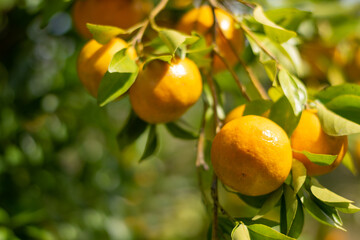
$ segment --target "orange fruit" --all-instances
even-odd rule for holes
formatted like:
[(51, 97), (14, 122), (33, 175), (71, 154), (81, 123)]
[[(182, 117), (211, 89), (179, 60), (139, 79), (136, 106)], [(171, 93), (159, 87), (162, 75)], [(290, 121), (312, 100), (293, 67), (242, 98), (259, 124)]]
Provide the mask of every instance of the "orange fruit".
[[(316, 111), (312, 110), (304, 110), (302, 114), (298, 125), (294, 131), (291, 137), (291, 143), (293, 150), (293, 157), (303, 163), (307, 170), (307, 175), (312, 176), (323, 175), (335, 169), (341, 162), (346, 153), (348, 144), (347, 136), (332, 136), (328, 135), (322, 130), (319, 118), (318, 117)], [(320, 154), (337, 155), (337, 157), (331, 165), (327, 166), (322, 166), (311, 162), (304, 154), (296, 152), (294, 151), (306, 151), (311, 153)]]
[(139, 74), (135, 82), (130, 89), (130, 100), (135, 113), (142, 119), (150, 123), (162, 123), (174, 121), (184, 114), (188, 108), (194, 104), (200, 97), (202, 90), (202, 79), (198, 68), (195, 63), (186, 58), (184, 59), (175, 59), (171, 64), (158, 60), (150, 62)]
[(323, 80), (327, 78), (327, 73), (329, 65), (332, 61), (335, 50), (334, 46), (329, 46), (325, 43), (318, 39), (310, 42), (306, 42), (300, 47), (300, 51), (301, 55), (305, 61), (308, 65), (309, 69), (308, 78), (309, 82)]
[(85, 38), (91, 38), (92, 36), (86, 26), (86, 23), (90, 23), (94, 24), (115, 26), (122, 28), (128, 28), (139, 22), (145, 16), (146, 10), (145, 5), (141, 1), (137, 0), (77, 0), (74, 5), (73, 10), (73, 18), (74, 24), (78, 32)]
[(228, 122), (214, 138), (211, 150), (211, 159), (214, 170), (219, 179), (224, 183), (240, 193), (251, 196), (257, 196), (269, 193), (280, 187), (286, 179), (290, 171), (292, 164), (292, 152), (290, 142), (288, 136), (282, 128), (272, 121), (264, 117), (251, 115), (248, 115)]
[[(87, 42), (80, 52), (77, 63), (77, 70), (79, 78), (84, 86), (92, 96), (97, 97), (98, 89), (101, 81), (104, 75), (107, 71), (113, 55), (122, 49), (128, 47), (128, 44), (123, 40), (119, 38), (114, 38), (106, 44), (103, 45), (94, 40), (91, 40)], [(134, 48), (130, 47), (127, 52), (134, 60), (137, 56)]]
[(237, 119), (243, 116), (244, 111), (246, 106), (244, 103), (243, 105), (241, 105), (233, 109), (226, 117), (224, 121), (224, 125), (225, 124), (235, 119)]
[[(243, 116), (246, 107), (246, 103), (235, 108), (231, 111), (230, 112), (226, 117), (224, 121), (224, 125), (225, 124), (235, 119), (237, 119)], [(268, 117), (270, 113), (270, 109), (266, 111), (261, 115), (264, 117)]]
[(330, 230), (324, 237), (323, 240), (349, 240), (349, 235), (348, 233), (338, 229), (334, 229)]
[[(220, 31), (224, 34), (217, 33), (216, 39), (216, 43), (219, 49), (222, 54), (227, 60), (231, 66), (235, 65), (238, 61), (238, 55), (243, 51), (244, 47), (244, 36), (242, 30), (235, 27), (235, 22), (231, 16), (226, 12), (220, 9), (215, 9), (215, 14), (219, 27), (216, 31)], [(210, 7), (205, 5), (199, 8), (192, 9), (184, 15), (183, 15), (177, 25), (177, 29), (182, 32), (189, 34), (193, 31), (196, 31), (201, 34), (204, 35), (208, 43), (211, 44), (211, 36), (212, 38), (211, 27), (214, 22), (212, 11)], [(214, 56), (213, 62), (214, 72), (218, 72), (226, 69), (226, 66), (218, 56)], [(232, 45), (235, 51), (234, 52), (231, 46)], [(229, 41), (231, 44), (230, 46)]]

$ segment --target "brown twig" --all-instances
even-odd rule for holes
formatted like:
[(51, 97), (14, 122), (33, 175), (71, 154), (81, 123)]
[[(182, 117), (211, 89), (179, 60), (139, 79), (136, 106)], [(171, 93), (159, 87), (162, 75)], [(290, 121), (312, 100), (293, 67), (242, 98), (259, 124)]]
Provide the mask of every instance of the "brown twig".
[(197, 145), (197, 149), (196, 166), (197, 168), (202, 167), (203, 167), (204, 170), (209, 170), (209, 166), (207, 164), (205, 160), (204, 153), (205, 132), (206, 117), (206, 113), (208, 108), (208, 104), (204, 101), (204, 106), (201, 126), (200, 129), (198, 141)]
[(218, 240), (218, 204), (219, 200), (218, 199), (218, 181), (217, 177), (215, 173), (213, 173), (213, 177), (211, 189), (211, 194), (213, 201), (213, 219), (212, 236), (212, 240)]
[[(230, 47), (232, 51), (236, 57), (238, 61), (244, 68), (246, 72), (250, 79), (262, 98), (265, 99), (269, 99), (269, 97), (266, 91), (259, 81), (256, 76), (253, 72), (251, 68), (243, 61), (237, 52), (237, 51), (231, 41), (227, 38), (226, 37), (222, 31), (221, 32), (220, 26), (218, 26), (220, 34), (220, 37), (224, 39)], [(238, 85), (240, 84), (238, 83), (237, 83)], [(230, 71), (229, 67), (228, 68)]]
[(246, 92), (246, 88), (241, 82), (234, 70), (233, 70), (231, 66), (227, 60), (218, 49), (216, 46), (214, 49), (215, 54), (219, 57), (231, 74), (239, 88), (243, 96), (249, 101), (251, 100), (247, 93)]

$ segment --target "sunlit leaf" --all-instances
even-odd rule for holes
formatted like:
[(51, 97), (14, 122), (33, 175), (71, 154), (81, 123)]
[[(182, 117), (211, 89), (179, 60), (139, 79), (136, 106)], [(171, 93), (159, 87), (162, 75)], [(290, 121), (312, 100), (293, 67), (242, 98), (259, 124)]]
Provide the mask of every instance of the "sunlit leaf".
[(285, 29), (271, 21), (265, 14), (261, 6), (259, 5), (255, 8), (253, 13), (255, 20), (264, 25), (264, 29), (266, 34), (274, 41), (280, 43), (281, 43), (285, 42), (291, 38), (295, 37), (297, 35), (296, 32), (289, 30)]
[(305, 87), (301, 81), (294, 76), (290, 74), (287, 70), (283, 69), (279, 70), (279, 74), (278, 78), (285, 95), (289, 101), (293, 109), (295, 115), (298, 116), (302, 111), (307, 101), (307, 92)]
[(279, 8), (275, 9), (271, 9), (265, 12), (265, 13), (267, 17), (278, 25), (290, 30), (297, 30), (302, 21), (307, 19), (311, 16), (311, 12), (302, 11), (295, 8)]
[(342, 163), (353, 175), (357, 175), (358, 172), (356, 167), (354, 163), (354, 161), (350, 153), (348, 152), (347, 152), (344, 157), (342, 161)]
[(107, 72), (101, 81), (98, 92), (98, 103), (101, 107), (116, 99), (128, 91), (129, 89), (135, 81), (137, 77), (138, 73), (138, 71), (137, 71), (133, 73), (120, 73), (116, 72), (112, 73)]
[(292, 166), (292, 185), (294, 189), (294, 190), (295, 195), (301, 188), (305, 182), (307, 174), (306, 168), (305, 167), (302, 162), (299, 161), (295, 159), (293, 159)]
[(311, 153), (307, 151), (299, 151), (293, 150), (294, 152), (303, 154), (312, 162), (318, 165), (324, 166), (328, 166), (330, 165), (336, 160), (337, 156), (337, 155), (319, 154)]
[(292, 133), (295, 129), (300, 119), (300, 115), (296, 116), (295, 115), (293, 111), (292, 107), (288, 100), (285, 96), (283, 96), (276, 102), (272, 105), (270, 112), (269, 118), (283, 128), (289, 137), (290, 137)]
[(282, 187), (281, 187), (275, 191), (269, 195), (269, 196), (264, 203), (258, 212), (256, 216), (253, 217), (253, 220), (256, 220), (263, 217), (263, 216), (275, 207), (275, 206), (279, 201), (282, 195), (283, 191)]
[(349, 200), (332, 192), (321, 185), (316, 179), (312, 178), (311, 181), (312, 185), (311, 185), (310, 189), (313, 195), (320, 200), (330, 205), (335, 206), (341, 206), (344, 204), (352, 203), (355, 201)]
[(341, 136), (348, 135), (356, 133), (360, 133), (360, 125), (355, 123), (340, 116), (329, 110), (322, 104), (318, 101), (317, 100), (316, 104), (318, 111), (318, 115), (323, 129), (328, 135), (335, 136)]
[(315, 203), (307, 193), (303, 190), (304, 191), (299, 191), (300, 195), (300, 199), (308, 213), (315, 219), (321, 223), (322, 223), (329, 226), (335, 227), (340, 229), (344, 229), (336, 223), (334, 221), (331, 216), (329, 216)]
[(174, 54), (177, 49), (183, 44), (190, 44), (196, 42), (198, 39), (198, 37), (194, 36), (190, 36), (171, 29), (164, 29), (159, 31), (159, 36), (163, 42), (167, 45), (171, 53)]
[(323, 104), (325, 104), (330, 101), (339, 96), (344, 95), (349, 95), (360, 96), (360, 85), (356, 84), (353, 84), (348, 83), (344, 84), (335, 86), (331, 86), (321, 91), (316, 94), (316, 98), (320, 100)]
[(250, 234), (251, 240), (276, 240), (274, 239), (281, 240), (294, 240), (294, 238), (292, 238), (281, 233), (265, 225), (258, 224), (255, 224), (247, 226)]
[(113, 26), (98, 25), (94, 24), (87, 23), (87, 27), (92, 34), (94, 39), (98, 42), (102, 44), (106, 44), (108, 42), (114, 37), (120, 34), (122, 34), (126, 33), (126, 30)]
[(133, 73), (138, 71), (138, 67), (136, 63), (127, 53), (127, 49), (122, 49), (113, 56), (108, 68), (108, 72), (111, 73), (117, 72), (118, 73)]
[(247, 228), (243, 223), (239, 223), (233, 230), (231, 234), (231, 236), (232, 240), (251, 240), (250, 237), (249, 232)]
[(325, 106), (330, 110), (341, 116), (354, 122), (358, 124), (360, 124), (360, 96), (352, 95), (348, 95), (344, 94), (337, 97), (336, 97), (328, 102), (327, 102)]

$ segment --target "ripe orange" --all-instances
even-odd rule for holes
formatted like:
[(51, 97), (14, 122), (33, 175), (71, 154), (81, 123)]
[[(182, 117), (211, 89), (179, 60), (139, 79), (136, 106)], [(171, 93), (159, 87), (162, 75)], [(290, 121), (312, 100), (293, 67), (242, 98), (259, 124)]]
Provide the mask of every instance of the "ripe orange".
[(286, 179), (290, 171), (292, 163), (292, 152), (288, 136), (282, 128), (272, 121), (264, 117), (251, 115), (248, 115), (228, 122), (215, 137), (211, 149), (211, 159), (214, 170), (219, 179), (224, 183), (240, 193), (251, 196), (257, 196), (269, 193), (277, 189)]
[[(89, 93), (95, 97), (97, 97), (98, 89), (101, 81), (104, 75), (108, 69), (108, 67), (114, 54), (124, 48), (128, 47), (127, 43), (123, 40), (119, 38), (115, 38), (110, 41), (107, 44), (103, 45), (94, 40), (88, 41), (86, 45), (82, 49), (78, 57), (77, 66), (77, 70), (79, 78)], [(127, 52), (134, 60), (137, 56), (134, 48), (130, 47)]]
[(235, 119), (237, 119), (243, 116), (244, 111), (246, 106), (244, 103), (243, 105), (241, 105), (233, 109), (226, 117), (224, 121), (224, 125), (225, 124)]
[[(231, 16), (226, 12), (220, 9), (216, 9), (215, 13), (219, 26), (216, 31), (222, 31), (223, 35), (220, 33), (217, 34), (216, 39), (216, 43), (219, 49), (222, 54), (227, 60), (231, 66), (235, 65), (238, 61), (237, 55), (238, 55), (243, 51), (244, 47), (244, 36), (242, 30), (235, 27), (235, 22)], [(211, 39), (212, 35), (210, 31), (213, 24), (214, 20), (211, 8), (208, 6), (201, 6), (203, 7), (193, 9), (188, 12), (182, 17), (177, 25), (177, 29), (185, 33), (189, 34), (193, 31), (196, 31), (201, 34), (205, 35), (208, 44), (211, 44)], [(226, 66), (218, 56), (215, 56), (213, 61), (214, 72), (218, 72), (226, 69)], [(235, 48), (235, 53), (232, 48), (231, 45)], [(230, 46), (229, 41), (231, 44)]]
[(186, 110), (198, 100), (202, 91), (202, 81), (200, 73), (196, 64), (189, 59), (185, 58), (186, 59), (175, 59), (171, 65), (165, 62), (158, 60), (150, 62), (139, 74), (135, 82), (130, 89), (130, 99), (133, 109), (140, 118), (150, 123), (162, 123), (174, 121), (184, 114)]
[(303, 163), (307, 170), (308, 175), (311, 176), (323, 175), (335, 169), (341, 162), (347, 150), (348, 142), (347, 136), (329, 136), (322, 130), (321, 126), (320, 121), (315, 111), (311, 110), (305, 110), (302, 114), (298, 125), (294, 131), (291, 137), (291, 143), (293, 150), (300, 151), (307, 151), (311, 153), (319, 154), (338, 155), (334, 163), (328, 166), (322, 166), (311, 162), (304, 154), (293, 151), (293, 157)]
[[(246, 106), (247, 105), (243, 104), (235, 108), (231, 111), (230, 112), (226, 117), (224, 121), (224, 125), (225, 124), (235, 119), (237, 119), (243, 116)], [(264, 117), (268, 117), (270, 113), (270, 110), (266, 110), (262, 115)]]
[(139, 0), (77, 0), (74, 5), (73, 10), (73, 18), (74, 24), (79, 33), (85, 38), (91, 38), (91, 34), (87, 28), (86, 23), (115, 26), (122, 28), (128, 28), (140, 21), (144, 17), (146, 10), (145, 5)]

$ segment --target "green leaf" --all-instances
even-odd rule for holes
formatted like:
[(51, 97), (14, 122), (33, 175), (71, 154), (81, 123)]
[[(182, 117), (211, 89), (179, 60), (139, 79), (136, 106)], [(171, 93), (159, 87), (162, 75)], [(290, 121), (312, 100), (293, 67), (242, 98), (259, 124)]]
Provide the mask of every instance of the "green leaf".
[(275, 83), (277, 72), (277, 64), (275, 60), (268, 60), (266, 61), (262, 61), (262, 63), (268, 76), (271, 81)]
[(142, 120), (132, 111), (131, 111), (126, 123), (123, 127), (122, 129), (117, 136), (117, 142), (120, 150), (124, 150), (123, 149), (131, 144), (140, 137), (140, 136), (146, 129), (148, 125), (149, 124)]
[(282, 96), (284, 96), (282, 89), (279, 87), (270, 87), (268, 91), (268, 94), (271, 99), (275, 102), (279, 100)]
[(296, 32), (288, 30), (287, 30), (271, 21), (265, 14), (261, 6), (257, 4), (257, 6), (254, 10), (253, 15), (255, 19), (255, 20), (264, 25), (264, 29), (266, 34), (267, 35), (274, 41), (280, 43), (281, 43), (285, 42), (294, 37), (297, 36)]
[(288, 232), (288, 235), (296, 239), (301, 235), (303, 229), (304, 223), (304, 212), (303, 207), (301, 203), (300, 199), (297, 200), (298, 204), (296, 212), (295, 217), (293, 220), (291, 227)]
[(256, 115), (260, 116), (270, 109), (273, 103), (271, 100), (256, 100), (246, 103), (245, 109), (243, 115)]
[(165, 125), (167, 129), (173, 136), (181, 139), (192, 140), (196, 139), (198, 138), (198, 134), (189, 131), (184, 129), (174, 122), (172, 122), (165, 124)]
[(325, 104), (330, 101), (339, 96), (344, 95), (349, 95), (360, 96), (360, 85), (356, 84), (352, 84), (346, 83), (348, 84), (344, 84), (335, 86), (331, 86), (323, 90), (316, 94), (316, 98), (320, 100), (321, 102)]
[(287, 70), (283, 69), (279, 70), (279, 74), (278, 78), (285, 95), (289, 101), (293, 109), (295, 115), (298, 116), (302, 111), (307, 101), (307, 92), (305, 87), (301, 81), (294, 76), (290, 74)]
[(231, 239), (234, 240), (251, 240), (250, 237), (249, 232), (247, 228), (243, 223), (239, 223), (233, 230), (231, 234)]
[(252, 218), (236, 218), (236, 220), (242, 222), (246, 225), (259, 224), (265, 225), (270, 227), (274, 227), (279, 225), (279, 222), (273, 221), (268, 219), (262, 218), (256, 220), (252, 220)]
[(151, 56), (147, 58), (143, 64), (143, 68), (145, 68), (147, 64), (151, 62), (151, 61), (158, 60), (166, 62), (170, 64), (171, 64), (171, 59), (172, 61), (173, 57), (172, 55), (160, 55), (158, 56)]
[(108, 70), (109, 73), (115, 73), (113, 72), (122, 73), (133, 73), (138, 71), (138, 67), (136, 63), (127, 53), (127, 49), (125, 48), (121, 50), (114, 55), (109, 65)]
[(357, 175), (357, 169), (354, 163), (354, 161), (350, 153), (348, 152), (347, 152), (344, 157), (342, 161), (342, 163), (353, 175)]
[(198, 67), (210, 67), (212, 62), (209, 56), (209, 55), (213, 48), (213, 46), (208, 46), (204, 37), (199, 35), (195, 34), (199, 39), (194, 43), (187, 48), (186, 52), (186, 56), (190, 59), (194, 61)]
[(166, 44), (172, 54), (174, 54), (177, 49), (183, 44), (190, 44), (195, 42), (199, 39), (197, 38), (199, 37), (186, 35), (174, 30), (168, 29), (164, 29), (159, 31), (159, 36), (162, 41)]
[(128, 91), (128, 90), (132, 85), (134, 83), (139, 71), (138, 67), (134, 60), (127, 54), (127, 49), (122, 49), (114, 55), (109, 65), (108, 70), (101, 81), (98, 92), (98, 103), (101, 107), (112, 101), (116, 99)]
[(289, 137), (290, 137), (293, 132), (298, 124), (300, 120), (300, 115), (296, 116), (294, 113), (290, 103), (287, 98), (283, 96), (276, 102), (275, 102), (271, 108), (269, 118), (270, 119), (276, 123), (285, 130), (285, 131)]
[(321, 185), (315, 178), (311, 178), (311, 184), (310, 189), (313, 195), (318, 199), (327, 204), (331, 206), (343, 206), (354, 202), (351, 200), (349, 200), (332, 192)]
[(272, 21), (281, 26), (287, 29), (296, 31), (299, 26), (303, 20), (307, 20), (311, 15), (311, 12), (302, 11), (294, 8), (281, 8), (279, 9), (272, 9), (265, 12), (266, 16)]
[(347, 206), (341, 207), (337, 207), (337, 211), (338, 210), (344, 213), (348, 213), (350, 214), (355, 213), (360, 211), (360, 207), (359, 209), (358, 207), (353, 205), (354, 204), (348, 204)]
[(248, 228), (250, 235), (251, 239), (254, 240), (294, 240), (294, 238), (289, 237), (281, 233), (280, 233), (273, 229), (267, 226), (259, 224), (252, 224), (254, 225), (249, 225)]
[(329, 110), (322, 104), (318, 101), (316, 101), (316, 105), (318, 110), (318, 115), (323, 129), (328, 135), (335, 136), (341, 136), (353, 134), (358, 133), (360, 133), (360, 125), (355, 123), (340, 116)]
[(360, 96), (352, 95), (343, 95), (336, 97), (328, 102), (327, 102), (325, 106), (330, 110), (341, 116), (354, 122), (358, 124), (360, 124)]
[(126, 30), (113, 26), (98, 25), (94, 24), (86, 23), (87, 27), (92, 34), (94, 39), (98, 42), (102, 44), (106, 44), (108, 42), (114, 37), (115, 37), (120, 34), (125, 34), (126, 32)]
[(266, 200), (261, 208), (258, 212), (256, 216), (253, 217), (253, 220), (256, 220), (263, 217), (264, 215), (274, 208), (279, 201), (282, 195), (283, 191), (282, 186), (272, 193), (270, 195)]
[(302, 162), (299, 161), (295, 159), (293, 159), (292, 168), (292, 184), (295, 194), (299, 191), (305, 182), (307, 174), (306, 168), (305, 167)]
[[(271, 53), (275, 56), (275, 58), (279, 61), (281, 65), (286, 67), (287, 69), (296, 71), (297, 67), (296, 64), (293, 60), (293, 58), (286, 48), (283, 45), (285, 44), (280, 44), (273, 41), (267, 36), (263, 34), (253, 32), (253, 36)], [(263, 59), (265, 59), (269, 60), (269, 58), (261, 57), (261, 55), (266, 55), (268, 54), (264, 53), (262, 49), (258, 47), (257, 42), (256, 42), (248, 35), (246, 35), (252, 49), (255, 54), (260, 55), (262, 62), (267, 61)]]
[(135, 81), (137, 77), (138, 73), (138, 71), (137, 71), (133, 73), (116, 73), (118, 72), (111, 73), (107, 72), (103, 78), (100, 83), (98, 94), (98, 103), (100, 106), (104, 106), (110, 102), (113, 101), (128, 91), (129, 89)]
[(324, 166), (328, 166), (330, 165), (336, 160), (337, 156), (337, 155), (318, 154), (308, 152), (308, 151), (303, 150), (305, 151), (300, 151), (292, 150), (297, 153), (301, 153), (305, 155), (310, 161), (318, 165)]
[(296, 193), (292, 190), (290, 186), (286, 185), (284, 187), (284, 197), (281, 206), (281, 232), (289, 236), (296, 238), (301, 234), (304, 223), (304, 216), (302, 206), (300, 202), (297, 197)]
[(118, 35), (123, 34), (130, 34), (136, 30), (142, 27), (144, 25), (141, 23), (137, 24), (130, 28), (125, 30), (114, 26), (100, 25), (95, 24), (87, 23), (87, 27), (92, 34), (94, 39), (98, 42), (102, 44), (105, 44)]
[(156, 130), (156, 125), (151, 125), (146, 144), (145, 149), (142, 156), (140, 160), (140, 162), (146, 159), (152, 155), (153, 155), (157, 148), (158, 144), (158, 142)]
[(272, 193), (268, 194), (259, 196), (249, 196), (238, 193), (236, 193), (238, 197), (242, 200), (248, 205), (255, 208), (261, 208), (264, 204), (265, 202), (271, 194)]
[(317, 205), (305, 191), (304, 189), (303, 191), (299, 191), (300, 199), (308, 213), (315, 219), (321, 223), (322, 223), (329, 226), (334, 227), (341, 229), (343, 228), (336, 223), (335, 223), (331, 216), (329, 216)]

